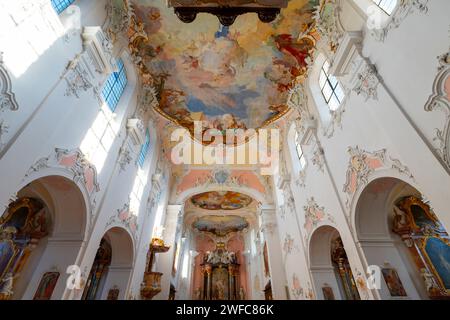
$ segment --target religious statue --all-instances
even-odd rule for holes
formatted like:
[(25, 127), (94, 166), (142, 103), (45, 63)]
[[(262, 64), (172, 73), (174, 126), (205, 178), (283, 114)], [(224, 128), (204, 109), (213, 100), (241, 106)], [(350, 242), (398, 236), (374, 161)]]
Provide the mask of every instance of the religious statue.
[(435, 280), (434, 276), (425, 268), (422, 268), (421, 271), (421, 275), (424, 280), (426, 287), (427, 291), (429, 292), (438, 287)]
[(216, 287), (217, 291), (216, 296), (217, 294), (217, 300), (223, 300), (225, 299), (224, 290), (224, 284), (222, 280), (220, 280), (216, 282)]
[(242, 300), (246, 300), (246, 297), (245, 292), (243, 288), (244, 287), (240, 287), (239, 292), (239, 299)]
[(398, 206), (394, 205), (393, 209), (394, 213), (394, 225), (397, 229), (408, 226), (408, 220), (406, 215)]
[(199, 287), (195, 290), (194, 294), (195, 300), (201, 300), (201, 291)]
[(234, 252), (224, 251), (214, 251), (212, 252), (207, 250), (204, 261), (207, 263), (214, 264), (232, 264), (236, 263), (236, 255)]
[(0, 292), (1, 295), (8, 296), (12, 296), (13, 294), (13, 286), (14, 280), (17, 276), (18, 275), (14, 276), (11, 272), (9, 273), (8, 273), (2, 281), (2, 286)]

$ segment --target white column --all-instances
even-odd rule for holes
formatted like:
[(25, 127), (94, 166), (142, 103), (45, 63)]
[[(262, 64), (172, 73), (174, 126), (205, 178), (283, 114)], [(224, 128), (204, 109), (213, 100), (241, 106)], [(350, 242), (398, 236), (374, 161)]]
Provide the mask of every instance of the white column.
[(273, 298), (276, 300), (287, 300), (285, 288), (286, 283), (285, 270), (283, 264), (281, 243), (280, 242), (277, 223), (275, 206), (264, 206), (261, 208), (262, 228), (267, 246), (268, 258), (272, 289)]
[(176, 232), (179, 214), (180, 214), (182, 207), (181, 205), (168, 205), (166, 211), (163, 240), (167, 246), (171, 246), (169, 252), (157, 254), (157, 266), (156, 271), (163, 273), (161, 284), (162, 291), (153, 300), (168, 300), (170, 291), (170, 283), (172, 276), (172, 270), (174, 255), (174, 249)]

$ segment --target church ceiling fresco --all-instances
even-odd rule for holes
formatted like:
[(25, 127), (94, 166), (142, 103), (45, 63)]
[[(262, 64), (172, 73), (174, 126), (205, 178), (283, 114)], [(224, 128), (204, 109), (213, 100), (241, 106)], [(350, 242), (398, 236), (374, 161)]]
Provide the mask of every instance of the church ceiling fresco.
[(143, 83), (154, 87), (159, 103), (156, 108), (158, 112), (168, 119), (194, 132), (194, 121), (199, 120), (203, 121), (203, 130), (211, 128), (220, 130), (260, 128), (279, 119), (289, 111), (287, 104), (289, 92), (306, 73), (318, 37), (314, 27), (314, 18), (315, 7), (319, 5), (319, 0), (292, 0), (272, 24), (262, 23), (255, 14), (247, 14), (239, 17), (231, 27), (221, 26), (216, 17), (208, 14), (200, 14), (194, 23), (185, 24), (178, 19), (172, 8), (168, 8), (166, 1), (146, 0), (127, 0), (134, 11), (128, 31), (131, 52), (140, 70)]
[(240, 193), (228, 191), (214, 191), (196, 195), (191, 198), (191, 202), (196, 206), (203, 209), (210, 210), (235, 210), (244, 208), (251, 204), (252, 198), (246, 195)]
[(210, 215), (197, 219), (193, 224), (193, 228), (198, 230), (198, 231), (211, 233), (217, 236), (223, 237), (233, 232), (237, 232), (242, 231), (248, 227), (249, 225), (245, 218), (239, 216), (231, 215), (224, 216), (220, 215)]

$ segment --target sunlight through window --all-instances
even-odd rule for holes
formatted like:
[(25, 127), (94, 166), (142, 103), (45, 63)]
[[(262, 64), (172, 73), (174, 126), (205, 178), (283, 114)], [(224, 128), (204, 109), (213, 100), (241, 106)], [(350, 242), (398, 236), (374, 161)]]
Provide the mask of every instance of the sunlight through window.
[(55, 12), (50, 4), (39, 9), (30, 10), (19, 15), (14, 13), (21, 12), (19, 6), (21, 2), (13, 1), (8, 1), (7, 5), (14, 14), (7, 14), (7, 10), (0, 10), (0, 43), (6, 43), (9, 45), (2, 48), (3, 54), (3, 59), (8, 68), (17, 79), (52, 46), (58, 39), (64, 35), (65, 30), (58, 16)]
[(299, 135), (297, 131), (295, 133), (295, 140), (296, 152), (300, 163), (301, 169), (305, 168), (306, 164), (306, 160), (302, 147), (301, 147)]
[(130, 212), (138, 216), (144, 190), (147, 183), (148, 178), (144, 171), (142, 169), (138, 169), (138, 173), (137, 173), (132, 191), (130, 195)]
[(397, 3), (397, 0), (372, 0), (373, 2), (385, 12), (389, 15), (391, 15), (396, 7)]
[(126, 69), (125, 69), (123, 61), (119, 58), (117, 61), (118, 70), (120, 71), (112, 73), (105, 83), (104, 87), (102, 91), (102, 96), (104, 100), (110, 108), (112, 112), (115, 112), (121, 97), (127, 85)]
[(51, 3), (53, 7), (58, 14), (60, 14), (71, 5), (74, 1), (75, 0), (51, 0)]
[(150, 134), (148, 130), (147, 129), (145, 141), (141, 148), (138, 159), (138, 163), (141, 168), (143, 167), (150, 147)]
[(331, 111), (337, 110), (340, 106), (345, 96), (343, 89), (340, 83), (337, 78), (329, 74), (329, 70), (330, 66), (327, 60), (322, 67), (319, 79), (319, 84), (324, 98), (329, 107)]
[(89, 130), (82, 143), (80, 148), (87, 158), (96, 168), (99, 174), (103, 167), (110, 149), (117, 135), (112, 126), (113, 114), (105, 104), (98, 114), (92, 126)]

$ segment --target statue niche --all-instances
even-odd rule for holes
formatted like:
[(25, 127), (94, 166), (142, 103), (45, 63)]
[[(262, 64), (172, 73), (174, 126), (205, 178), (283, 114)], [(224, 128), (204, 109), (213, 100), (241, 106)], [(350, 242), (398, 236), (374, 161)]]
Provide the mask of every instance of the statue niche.
[(223, 243), (218, 243), (216, 250), (206, 252), (203, 259), (203, 263), (201, 264), (203, 277), (203, 289), (198, 292), (198, 294), (202, 300), (239, 300), (242, 293), (239, 292), (240, 288), (239, 280), (240, 276), (239, 270), (240, 264), (238, 263), (236, 253), (227, 251)]

